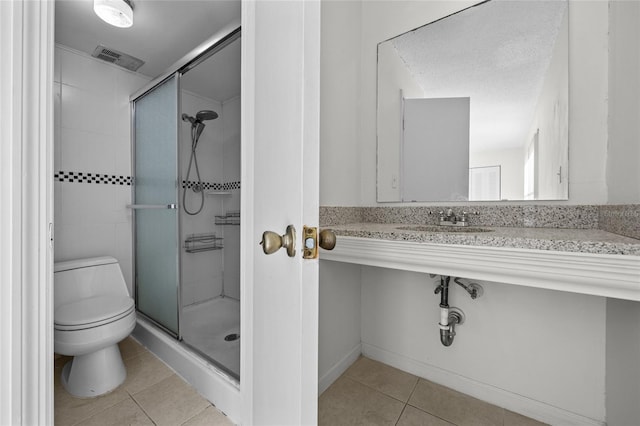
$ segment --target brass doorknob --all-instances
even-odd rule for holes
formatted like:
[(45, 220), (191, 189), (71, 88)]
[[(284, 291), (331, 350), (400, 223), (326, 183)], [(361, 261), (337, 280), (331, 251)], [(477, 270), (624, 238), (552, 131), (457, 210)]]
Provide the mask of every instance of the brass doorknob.
[(319, 239), (318, 243), (320, 247), (327, 250), (331, 250), (335, 247), (336, 243), (336, 236), (334, 232), (328, 229), (320, 231), (318, 239)]
[(269, 231), (264, 231), (261, 243), (264, 253), (268, 255), (273, 253), (283, 247), (287, 249), (287, 254), (290, 258), (295, 256), (295, 242), (296, 232), (293, 225), (288, 225), (285, 234), (281, 236), (275, 232)]

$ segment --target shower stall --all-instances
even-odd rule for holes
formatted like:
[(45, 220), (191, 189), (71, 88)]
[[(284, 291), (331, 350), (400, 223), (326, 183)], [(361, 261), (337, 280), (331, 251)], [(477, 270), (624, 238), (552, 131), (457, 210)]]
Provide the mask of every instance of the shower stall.
[(178, 345), (201, 358), (236, 382), (240, 379), (240, 96), (240, 28), (235, 28), (201, 46), (141, 92), (132, 96), (133, 171), (133, 188), (135, 297), (138, 312), (146, 322), (161, 330)]

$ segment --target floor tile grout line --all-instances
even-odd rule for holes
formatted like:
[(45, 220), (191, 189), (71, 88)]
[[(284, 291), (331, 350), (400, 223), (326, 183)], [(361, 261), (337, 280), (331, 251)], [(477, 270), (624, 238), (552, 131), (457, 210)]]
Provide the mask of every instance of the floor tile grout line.
[[(72, 424), (72, 426), (76, 426), (94, 417), (101, 415), (106, 411), (125, 401), (127, 399), (125, 398), (110, 405), (105, 407), (101, 410), (82, 418)], [(96, 400), (104, 395), (109, 395), (114, 391), (112, 391), (105, 394), (95, 397), (93, 402), (98, 401)], [(77, 398), (87, 400), (90, 398)], [(63, 387), (62, 391), (66, 392)], [(71, 395), (75, 398), (77, 397)], [(55, 406), (54, 409), (55, 411)]]
[(213, 404), (208, 401), (206, 401), (210, 404), (206, 406), (203, 409), (187, 419), (183, 422), (182, 421), (181, 426), (184, 425), (194, 418), (201, 414), (210, 407), (215, 407)]
[(405, 403), (401, 412), (400, 413), (400, 414), (394, 425), (397, 426), (405, 411), (407, 406), (407, 403)]
[[(442, 387), (459, 394), (464, 398), (468, 398), (498, 409), (501, 413), (499, 423), (493, 423), (497, 426), (506, 426), (506, 413), (510, 410), (488, 402), (478, 398), (453, 389), (432, 381), (428, 379), (419, 377), (411, 374), (416, 380), (412, 389), (406, 402), (384, 392), (362, 381), (356, 376), (349, 373), (348, 368), (338, 379), (344, 378), (360, 385), (374, 392), (379, 395), (384, 396), (401, 403), (404, 404), (400, 416), (395, 422), (395, 426), (399, 424), (400, 420), (405, 413), (407, 406), (440, 420), (450, 426), (460, 426), (460, 424), (417, 406), (410, 402), (417, 389), (418, 385), (421, 381), (433, 384), (437, 386)], [(446, 412), (442, 414), (448, 414)], [(379, 362), (374, 360), (372, 361)]]
[[(418, 381), (411, 395), (413, 395), (413, 393), (417, 387), (418, 383), (420, 380), (436, 384), (436, 385), (441, 386), (454, 391), (462, 395), (466, 398), (471, 398), (479, 401), (486, 404), (491, 405), (501, 410), (502, 410), (502, 425), (499, 426), (504, 426), (505, 416), (505, 408), (492, 404), (461, 392), (436, 383), (424, 378), (418, 378)], [(411, 397), (410, 397), (406, 404), (414, 408), (433, 416), (438, 418), (446, 422), (455, 426), (459, 426), (456, 424), (440, 416), (435, 413), (430, 412), (422, 408), (416, 406), (410, 403)]]
[(420, 382), (420, 377), (415, 376), (417, 379), (410, 394), (408, 399), (407, 400), (407, 404), (408, 404), (415, 391), (417, 387), (419, 382)]
[(147, 417), (154, 425), (158, 425), (150, 415), (142, 406), (136, 399), (133, 394), (132, 394), (128, 391), (126, 391), (129, 396), (133, 401), (142, 411)]
[(370, 389), (385, 396), (395, 400), (404, 404), (407, 404), (408, 400), (407, 398), (407, 401), (403, 401), (400, 399), (391, 395), (389, 395), (373, 387), (372, 386), (362, 382), (353, 377), (346, 375), (344, 377), (349, 379)]
[(441, 420), (454, 426), (460, 426), (452, 421), (442, 417), (439, 415), (435, 413), (430, 412), (420, 407), (414, 405), (410, 403), (407, 403), (407, 405), (420, 411), (428, 414)]
[[(404, 404), (403, 408), (398, 418), (395, 423), (396, 426), (400, 420), (407, 406), (410, 406), (422, 412), (437, 418), (445, 422), (454, 426), (458, 426), (458, 425), (450, 421), (435, 414), (413, 405), (409, 403), (411, 397), (415, 391), (420, 380), (425, 380), (415, 375), (416, 380), (412, 390), (408, 397), (406, 402), (398, 399), (379, 390), (367, 384), (362, 382), (356, 378), (350, 375), (345, 373), (345, 377), (370, 389), (377, 393), (382, 395), (393, 399)], [(504, 415), (503, 417), (503, 426), (504, 426)]]

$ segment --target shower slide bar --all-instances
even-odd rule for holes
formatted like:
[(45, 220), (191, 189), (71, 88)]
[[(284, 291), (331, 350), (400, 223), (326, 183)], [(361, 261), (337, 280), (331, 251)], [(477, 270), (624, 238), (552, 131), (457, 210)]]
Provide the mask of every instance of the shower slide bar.
[(177, 209), (177, 204), (157, 204), (159, 205), (153, 204), (132, 204), (130, 205), (126, 205), (127, 208), (134, 209)]

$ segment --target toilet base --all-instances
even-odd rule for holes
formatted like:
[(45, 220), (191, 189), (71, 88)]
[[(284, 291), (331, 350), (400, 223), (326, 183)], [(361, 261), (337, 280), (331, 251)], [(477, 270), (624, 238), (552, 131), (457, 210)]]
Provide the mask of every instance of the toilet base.
[(64, 366), (61, 377), (61, 381), (64, 389), (74, 396), (84, 398), (89, 398), (99, 396), (114, 390), (123, 383), (126, 377), (126, 370), (117, 344), (114, 344), (98, 351), (83, 355), (76, 356)]

